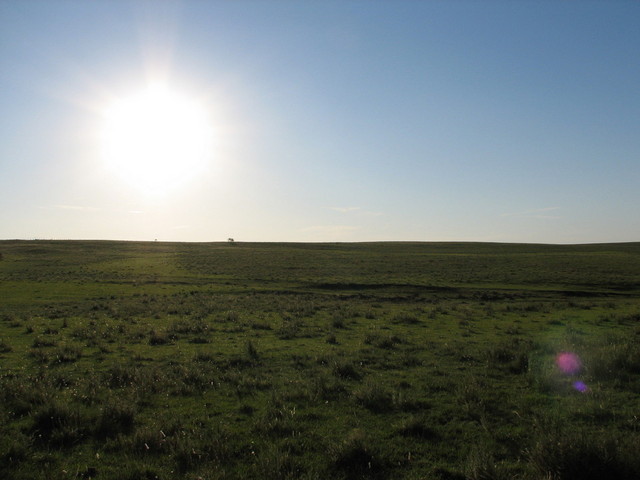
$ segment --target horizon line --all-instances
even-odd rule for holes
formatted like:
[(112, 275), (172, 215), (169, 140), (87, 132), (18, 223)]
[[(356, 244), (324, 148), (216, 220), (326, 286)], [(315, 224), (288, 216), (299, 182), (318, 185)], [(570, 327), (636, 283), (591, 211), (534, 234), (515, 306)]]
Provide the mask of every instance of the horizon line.
[(640, 244), (640, 240), (623, 241), (594, 241), (563, 243), (543, 242), (509, 241), (455, 240), (372, 240), (350, 241), (290, 241), (284, 240), (272, 241), (236, 240), (231, 238), (224, 240), (193, 240), (189, 241), (181, 240), (161, 240), (157, 239), (149, 240), (116, 239), (96, 238), (67, 239), (55, 238), (10, 238), (0, 239), (0, 243), (5, 242), (100, 242), (127, 243), (190, 244), (274, 244), (301, 245), (329, 245), (344, 244), (348, 245), (369, 244), (482, 244), (505, 245), (529, 245), (552, 246), (585, 246), (635, 244)]

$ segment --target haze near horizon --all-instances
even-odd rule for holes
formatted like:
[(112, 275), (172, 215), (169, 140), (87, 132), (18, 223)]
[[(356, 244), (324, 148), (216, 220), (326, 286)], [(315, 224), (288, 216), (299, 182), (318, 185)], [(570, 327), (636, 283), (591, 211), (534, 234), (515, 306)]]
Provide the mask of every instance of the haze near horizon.
[(240, 241), (477, 241), (555, 243), (627, 242), (640, 240), (640, 136), (640, 65), (638, 61), (640, 2), (371, 1), (277, 2), (10, 1), (0, 2), (0, 200), (0, 239), (22, 238), (217, 241), (232, 237)]

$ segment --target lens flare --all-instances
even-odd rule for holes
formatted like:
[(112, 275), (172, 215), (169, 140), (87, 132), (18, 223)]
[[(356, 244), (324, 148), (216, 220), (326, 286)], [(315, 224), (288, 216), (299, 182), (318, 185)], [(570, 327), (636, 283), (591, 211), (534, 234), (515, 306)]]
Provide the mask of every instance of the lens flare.
[(573, 387), (578, 391), (582, 393), (587, 393), (589, 390), (588, 386), (583, 382), (581, 381), (577, 381), (573, 383)]
[(579, 357), (575, 354), (570, 352), (561, 352), (556, 357), (556, 364), (560, 370), (564, 373), (568, 375), (575, 375), (580, 372), (582, 368), (582, 364)]
[[(579, 374), (582, 370), (582, 362), (577, 354), (570, 352), (561, 352), (556, 356), (555, 363), (559, 370), (566, 375), (573, 376)], [(591, 390), (584, 382), (577, 380), (572, 385), (575, 390), (582, 393), (587, 393)]]

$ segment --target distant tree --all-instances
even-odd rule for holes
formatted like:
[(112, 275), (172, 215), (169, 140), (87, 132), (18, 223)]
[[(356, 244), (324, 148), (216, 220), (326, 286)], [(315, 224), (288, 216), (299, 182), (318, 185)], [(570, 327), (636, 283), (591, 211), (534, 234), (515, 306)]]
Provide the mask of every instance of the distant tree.
[(230, 237), (229, 237), (227, 241), (229, 242), (227, 243), (234, 244), (235, 242), (234, 238)]

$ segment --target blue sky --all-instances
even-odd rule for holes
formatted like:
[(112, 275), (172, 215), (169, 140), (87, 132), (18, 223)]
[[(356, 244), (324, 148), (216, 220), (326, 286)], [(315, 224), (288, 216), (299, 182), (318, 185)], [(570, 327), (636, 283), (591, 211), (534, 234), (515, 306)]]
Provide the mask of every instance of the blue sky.
[[(640, 2), (470, 1), (175, 1), (169, 2), (4, 0), (0, 8), (0, 238), (41, 238), (212, 241), (230, 238), (249, 241), (365, 241), (394, 240), (577, 243), (640, 240), (640, 61)], [(110, 168), (101, 148), (105, 109), (119, 99), (128, 98), (157, 81), (190, 98), (208, 112), (213, 141), (204, 169), (179, 186), (160, 186), (152, 196)]]

